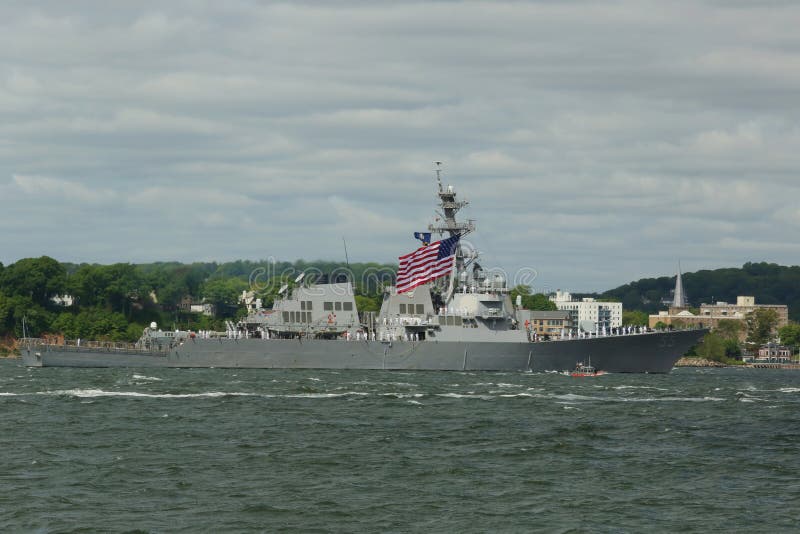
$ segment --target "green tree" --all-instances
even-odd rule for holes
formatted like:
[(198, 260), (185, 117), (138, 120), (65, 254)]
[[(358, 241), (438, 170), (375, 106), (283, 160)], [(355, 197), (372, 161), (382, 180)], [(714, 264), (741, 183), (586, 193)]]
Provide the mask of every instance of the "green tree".
[(0, 290), (0, 336), (5, 336), (12, 332), (10, 324), (11, 311), (12, 311), (10, 299)]
[[(780, 328), (778, 332), (782, 344), (796, 348), (800, 347), (800, 324), (796, 323), (791, 323)], [(0, 314), (3, 312), (0, 309)]]
[(522, 296), (524, 301), (524, 297), (527, 297), (531, 295), (531, 288), (526, 285), (517, 285), (508, 292), (511, 298), (513, 303), (516, 304), (517, 296)]
[(80, 307), (94, 307), (101, 306), (112, 312), (121, 313), (130, 319), (133, 309), (133, 303), (149, 299), (149, 290), (147, 282), (143, 279), (135, 266), (125, 263), (120, 263), (106, 266), (83, 264), (67, 279), (67, 286), (70, 292), (77, 300)]
[(541, 293), (537, 293), (529, 296), (523, 296), (522, 302), (524, 307), (529, 310), (550, 311), (554, 311), (558, 309), (555, 303), (550, 300), (548, 296)]
[(357, 307), (359, 312), (378, 312), (383, 298), (379, 295), (374, 296), (360, 295), (355, 295), (355, 299)]
[(104, 267), (106, 272), (105, 277), (108, 282), (104, 289), (103, 296), (107, 307), (112, 311), (121, 313), (127, 317), (130, 317), (132, 310), (132, 303), (139, 300), (146, 291), (143, 282), (134, 266), (126, 263), (119, 263)]
[(722, 362), (725, 358), (725, 340), (717, 334), (711, 332), (706, 334), (701, 342), (696, 349), (696, 353), (699, 357), (714, 361), (718, 361)]
[(778, 322), (778, 316), (776, 310), (765, 308), (759, 308), (749, 313), (748, 313), (745, 319), (747, 330), (747, 341), (754, 344), (761, 345), (769, 341), (772, 337)]
[(714, 329), (715, 333), (726, 340), (733, 340), (738, 342), (739, 338), (744, 326), (741, 321), (733, 319), (721, 319)]
[(648, 314), (642, 311), (634, 310), (627, 310), (622, 312), (622, 324), (625, 325), (643, 326), (647, 326), (649, 322), (649, 318)]
[(724, 339), (725, 356), (729, 359), (741, 360), (742, 355), (742, 351), (741, 346), (738, 340), (728, 339)]
[[(50, 324), (53, 318), (53, 314), (44, 307), (33, 301), (32, 297), (19, 295), (15, 295), (5, 299), (6, 318), (4, 328), (7, 334), (10, 334), (16, 337), (22, 337), (24, 333), (31, 337), (37, 337), (43, 333), (47, 332)], [(23, 322), (25, 327), (23, 333)]]
[(96, 265), (82, 264), (78, 268), (67, 280), (67, 287), (69, 292), (75, 299), (79, 306), (96, 306), (103, 302), (103, 293), (108, 283), (105, 270), (100, 266)]
[(3, 269), (0, 281), (0, 287), (8, 296), (20, 296), (29, 297), (35, 303), (43, 307), (47, 307), (51, 305), (50, 299), (54, 296), (64, 293), (66, 285), (66, 270), (61, 264), (52, 258), (45, 256), (38, 258), (30, 258), (22, 259)]
[(202, 287), (201, 294), (205, 301), (215, 306), (218, 314), (223, 314), (226, 309), (237, 305), (242, 292), (248, 288), (247, 282), (237, 278), (216, 278), (205, 282)]

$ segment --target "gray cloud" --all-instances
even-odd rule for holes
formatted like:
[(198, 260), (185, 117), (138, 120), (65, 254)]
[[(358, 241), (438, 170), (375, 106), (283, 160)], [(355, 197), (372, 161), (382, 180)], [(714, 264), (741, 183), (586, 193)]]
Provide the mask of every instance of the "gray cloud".
[(144, 2), (115, 4), (84, 2), (9, 3), (0, 12), (0, 261), (47, 254), (66, 261), (228, 260), (238, 258), (343, 258), (341, 236), (346, 236), (351, 260), (392, 261), (415, 245), (409, 234), (424, 227), (434, 214), (433, 160), (445, 161), (445, 180), (472, 202), (464, 215), (477, 220), (479, 233), (470, 237), (484, 254), (484, 265), (499, 264), (511, 272), (527, 266), (539, 272), (535, 287), (599, 290), (641, 277), (671, 274), (678, 257), (688, 271), (762, 260), (797, 264), (800, 215), (798, 208), (800, 41), (796, 28), (800, 7), (790, 2), (432, 2), (409, 4), (390, 2)]

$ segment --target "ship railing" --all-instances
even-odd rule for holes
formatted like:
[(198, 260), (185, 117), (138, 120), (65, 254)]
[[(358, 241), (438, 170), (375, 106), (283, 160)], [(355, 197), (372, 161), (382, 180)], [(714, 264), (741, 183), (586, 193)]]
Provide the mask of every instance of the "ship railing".
[(167, 345), (154, 344), (150, 347), (144, 347), (139, 344), (124, 342), (105, 341), (75, 340), (58, 340), (39, 338), (24, 338), (19, 341), (24, 346), (29, 346), (62, 351), (79, 352), (78, 351), (124, 353), (139, 353), (166, 354), (171, 348)]

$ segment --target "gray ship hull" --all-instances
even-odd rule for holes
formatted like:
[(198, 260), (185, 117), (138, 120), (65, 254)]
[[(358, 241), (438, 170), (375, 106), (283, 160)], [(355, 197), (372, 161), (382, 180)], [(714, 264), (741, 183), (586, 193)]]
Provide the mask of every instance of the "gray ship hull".
[(574, 369), (577, 362), (589, 360), (599, 370), (618, 373), (668, 373), (678, 359), (692, 346), (698, 343), (707, 330), (690, 330), (543, 342), (394, 341), (390, 342), (371, 341), (262, 339), (192, 339), (166, 352), (114, 351), (52, 345), (29, 346), (22, 349), (24, 364), (36, 367), (152, 367), (207, 368), (353, 369), (486, 371), (566, 371)]

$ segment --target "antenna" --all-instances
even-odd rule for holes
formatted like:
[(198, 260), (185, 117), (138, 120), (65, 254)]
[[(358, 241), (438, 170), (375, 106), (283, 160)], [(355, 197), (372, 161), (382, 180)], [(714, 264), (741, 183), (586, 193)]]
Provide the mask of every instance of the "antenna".
[(349, 260), (347, 251), (346, 242), (344, 236), (342, 238), (343, 242), (345, 255), (346, 261), (346, 263), (349, 269)]
[(296, 278), (294, 281), (294, 283), (300, 283), (303, 279), (305, 275), (305, 272), (301, 272)]
[(282, 285), (278, 292), (278, 294), (282, 294), (287, 290), (288, 286), (289, 285), (286, 284)]
[(437, 167), (435, 172), (436, 172), (438, 187), (440, 192), (444, 190), (443, 189), (440, 177), (442, 161), (436, 161), (435, 163)]

